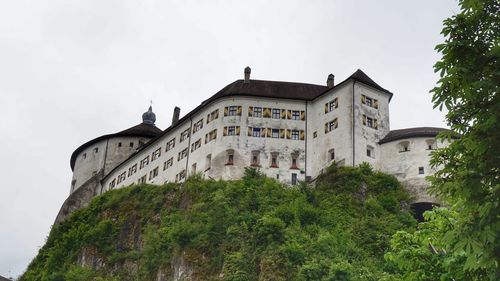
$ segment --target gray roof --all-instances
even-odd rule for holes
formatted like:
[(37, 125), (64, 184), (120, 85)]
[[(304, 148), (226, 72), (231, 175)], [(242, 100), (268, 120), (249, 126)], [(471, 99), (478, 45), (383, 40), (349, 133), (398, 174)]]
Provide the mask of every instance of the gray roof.
[(2, 276), (0, 276), (0, 281), (13, 281), (10, 279), (6, 278)]
[[(378, 142), (381, 144), (393, 141), (398, 140), (415, 137), (436, 137), (439, 132), (445, 131), (449, 131), (449, 129), (433, 127), (418, 127), (414, 128), (408, 128), (404, 129), (392, 130), (382, 139)], [(456, 134), (453, 138), (459, 138)]]

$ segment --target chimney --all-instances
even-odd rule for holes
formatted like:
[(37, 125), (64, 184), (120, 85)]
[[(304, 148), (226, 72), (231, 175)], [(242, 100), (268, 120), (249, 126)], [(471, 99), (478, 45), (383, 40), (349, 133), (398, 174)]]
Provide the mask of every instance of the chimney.
[(172, 119), (172, 125), (175, 125), (179, 120), (180, 112), (180, 108), (176, 106), (174, 109), (174, 111)]
[(332, 88), (334, 85), (334, 76), (333, 74), (329, 74), (328, 76), (327, 83), (328, 88)]
[(250, 81), (251, 68), (247, 66), (244, 70), (244, 83), (249, 83)]

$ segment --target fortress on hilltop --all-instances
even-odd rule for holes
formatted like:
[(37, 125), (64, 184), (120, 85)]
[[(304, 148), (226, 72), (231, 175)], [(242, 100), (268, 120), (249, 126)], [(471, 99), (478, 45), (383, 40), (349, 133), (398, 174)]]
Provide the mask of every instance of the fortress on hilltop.
[(341, 165), (355, 166), (367, 161), (376, 169), (396, 176), (415, 196), (415, 204), (425, 207), (436, 201), (427, 194), (425, 177), (434, 172), (429, 165), (430, 151), (448, 144), (435, 141), (436, 134), (447, 129), (426, 127), (390, 130), (389, 105), (393, 94), (375, 82), (362, 71), (358, 70), (342, 82), (335, 84), (334, 75), (330, 74), (325, 85), (259, 80), (250, 79), (251, 70), (248, 66), (244, 71), (244, 78), (228, 85), (180, 119), (180, 108), (175, 107), (171, 126), (162, 131), (155, 126), (156, 117), (151, 108), (142, 115), (143, 122), (126, 130), (98, 137), (87, 142), (76, 149), (71, 156), (70, 164), (73, 172), (70, 194), (59, 212), (56, 223), (62, 220), (74, 210), (87, 205), (93, 197), (109, 190), (140, 183), (161, 184), (168, 182), (183, 182), (190, 174), (201, 173), (205, 178), (218, 179), (236, 179), (242, 177), (246, 167), (255, 167), (268, 176), (293, 186), (300, 181), (312, 182), (334, 161)]

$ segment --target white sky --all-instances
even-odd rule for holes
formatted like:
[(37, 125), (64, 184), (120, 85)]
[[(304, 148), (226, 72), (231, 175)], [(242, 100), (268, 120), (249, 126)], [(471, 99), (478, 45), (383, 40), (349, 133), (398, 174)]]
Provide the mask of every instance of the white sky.
[(442, 20), (459, 11), (453, 0), (398, 1), (294, 1), (82, 1), (8, 1), (0, 0), (0, 179), (0, 275), (15, 276), (21, 274), (43, 244), (58, 211), (69, 192), (71, 177), (69, 162), (70, 154), (81, 144), (100, 135), (116, 132), (140, 123), (142, 114), (152, 99), (158, 127), (164, 129), (170, 124), (173, 106), (180, 106), (183, 115), (226, 85), (243, 77), (244, 66), (251, 66), (253, 79), (289, 81), (324, 84), (329, 73), (335, 74), (336, 82), (340, 82), (360, 68), (379, 84), (394, 93), (390, 108), (392, 129), (420, 126), (444, 126), (442, 113), (432, 109), (430, 90), (438, 79), (432, 67), (439, 57), (433, 47), (443, 40), (441, 36)]

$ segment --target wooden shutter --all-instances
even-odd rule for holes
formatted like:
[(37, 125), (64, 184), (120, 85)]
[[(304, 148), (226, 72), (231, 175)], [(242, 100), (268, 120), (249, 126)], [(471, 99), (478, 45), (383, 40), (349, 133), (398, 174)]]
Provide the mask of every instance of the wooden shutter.
[(286, 137), (287, 139), (291, 139), (291, 130), (290, 129), (286, 129)]
[(229, 112), (229, 107), (224, 107), (224, 116), (228, 116)]
[(373, 106), (375, 109), (378, 109), (378, 100), (376, 99), (374, 99)]
[(216, 120), (219, 116), (219, 109), (216, 109), (215, 114), (214, 120), (215, 118)]
[(329, 130), (328, 123), (328, 122), (324, 124), (324, 127), (325, 133), (328, 133), (328, 128)]
[(281, 119), (286, 119), (286, 110), (285, 109), (281, 109)]
[(362, 104), (365, 104), (366, 102), (366, 96), (365, 95), (361, 95), (361, 100)]
[(223, 130), (223, 136), (227, 136), (228, 132), (228, 128), (226, 127), (224, 127)]
[(248, 115), (249, 117), (253, 117), (253, 108), (254, 107), (250, 106), (248, 111)]
[(272, 129), (271, 128), (267, 128), (266, 135), (266, 137), (272, 137)]
[(302, 121), (304, 121), (306, 117), (305, 115), (305, 111), (301, 111), (300, 113), (300, 117)]
[(248, 136), (252, 136), (253, 134), (252, 135), (253, 129), (252, 127), (248, 127), (247, 134)]
[(263, 111), (263, 117), (266, 118), (270, 118), (271, 116), (271, 108), (264, 108)]
[(265, 138), (267, 133), (267, 129), (265, 128), (260, 128), (261, 134), (260, 136)]
[(334, 120), (334, 128), (338, 128), (338, 120), (336, 117)]
[(325, 103), (325, 108), (324, 106), (325, 112), (326, 113), (330, 112), (329, 111), (329, 107), (328, 103)]
[(240, 134), (240, 126), (236, 126), (236, 135), (239, 136)]
[(207, 125), (209, 122), (210, 114), (207, 114), (207, 120), (206, 118), (207, 121)]
[(288, 120), (292, 119), (292, 111), (291, 110), (287, 110), (287, 119), (290, 119)]
[(241, 116), (242, 114), (242, 106), (238, 106), (237, 109), (237, 116)]
[(300, 140), (304, 140), (305, 138), (305, 134), (304, 130), (300, 130)]
[(362, 121), (363, 125), (366, 125), (367, 123), (367, 119), (366, 115), (363, 115), (362, 117)]
[(208, 132), (205, 136), (205, 144), (208, 143), (209, 136)]
[(378, 120), (376, 119), (374, 119), (373, 123), (374, 121), (374, 129), (378, 129)]
[(336, 98), (334, 99), (335, 107), (336, 108), (338, 108), (338, 98)]
[(285, 138), (286, 136), (286, 130), (284, 129), (279, 129), (280, 133), (280, 138)]

